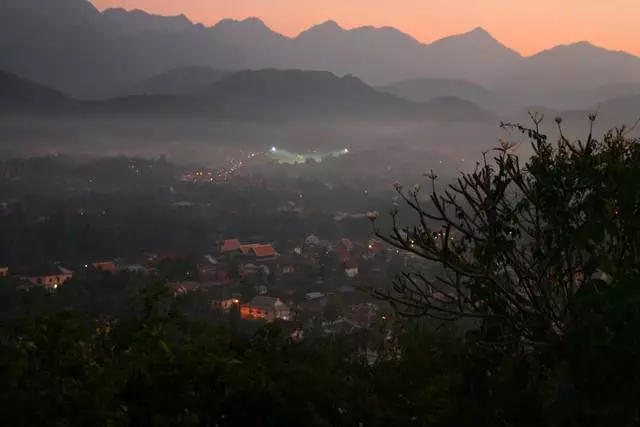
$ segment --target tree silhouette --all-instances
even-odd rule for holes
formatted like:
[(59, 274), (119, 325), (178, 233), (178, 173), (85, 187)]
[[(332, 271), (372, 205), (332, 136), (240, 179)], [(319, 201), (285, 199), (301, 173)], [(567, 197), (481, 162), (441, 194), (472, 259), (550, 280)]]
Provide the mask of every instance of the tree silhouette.
[[(407, 191), (397, 184), (395, 189), (419, 219), (417, 225), (402, 225), (397, 211), (392, 212), (393, 230), (389, 235), (375, 226), (376, 214), (371, 214), (377, 236), (388, 243), (419, 258), (441, 264), (442, 272), (429, 276), (420, 271), (403, 272), (391, 288), (376, 295), (391, 302), (402, 314), (410, 316), (429, 316), (442, 320), (474, 319), (481, 325), (484, 339), (496, 343), (523, 342), (536, 347), (553, 347), (561, 345), (569, 329), (577, 325), (578, 319), (593, 303), (591, 296), (631, 278), (631, 272), (636, 276), (640, 259), (639, 235), (640, 179), (640, 144), (622, 129), (607, 132), (602, 139), (596, 139), (591, 130), (586, 140), (571, 142), (563, 135), (561, 118), (556, 118), (560, 136), (555, 146), (539, 130), (542, 116), (532, 115), (533, 128), (507, 124), (501, 125), (506, 129), (519, 131), (531, 140), (534, 155), (524, 164), (512, 151), (514, 145), (502, 140), (493, 163), (484, 158), (472, 173), (465, 173), (440, 193), (437, 187), (437, 177), (433, 171), (427, 174), (431, 184), (430, 195), (425, 198), (418, 186)], [(595, 118), (593, 114), (589, 118), (592, 130)]]

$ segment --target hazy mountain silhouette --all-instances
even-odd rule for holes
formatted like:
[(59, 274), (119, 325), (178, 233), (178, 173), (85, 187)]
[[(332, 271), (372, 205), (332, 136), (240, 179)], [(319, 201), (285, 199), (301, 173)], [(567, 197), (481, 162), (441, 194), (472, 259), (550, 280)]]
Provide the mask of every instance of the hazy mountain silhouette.
[(607, 50), (593, 45), (587, 42), (580, 42), (575, 44), (558, 46), (523, 60), (495, 84), (494, 88), (497, 92), (514, 99), (525, 99), (529, 102), (556, 106), (560, 108), (571, 108), (585, 101), (585, 94), (593, 93), (594, 89), (608, 85), (624, 82), (640, 82), (640, 58), (624, 52)]
[[(80, 98), (113, 96), (137, 83), (178, 68), (200, 66), (223, 70), (259, 69), (263, 68), (325, 70), (341, 75), (353, 74), (369, 84), (381, 85), (409, 79), (458, 79), (480, 84), (520, 105), (543, 104), (563, 107), (576, 105), (593, 99), (582, 97), (586, 92), (611, 84), (640, 82), (640, 59), (626, 53), (607, 51), (584, 42), (566, 46), (559, 46), (526, 58), (502, 44), (481, 28), (426, 44), (420, 43), (410, 36), (392, 28), (376, 28), (368, 26), (346, 30), (332, 20), (313, 27), (292, 38), (277, 34), (256, 17), (240, 21), (224, 20), (212, 27), (191, 23), (185, 16), (163, 17), (139, 11), (107, 10), (101, 13), (86, 0), (0, 0), (0, 68)], [(462, 96), (463, 87), (439, 96)]]
[(434, 42), (428, 46), (429, 74), (423, 77), (431, 77), (464, 79), (485, 85), (490, 85), (507, 70), (509, 70), (521, 62), (522, 58), (520, 54), (500, 43), (483, 28), (479, 27), (469, 32), (444, 38)]
[(102, 14), (86, 0), (57, 0), (53, 1), (33, 0), (0, 0), (0, 68), (8, 70), (26, 78), (71, 94), (78, 94), (90, 92), (98, 85), (124, 81), (125, 76), (131, 71), (131, 64), (122, 43), (105, 26)]
[(471, 121), (480, 122), (484, 121), (491, 122), (498, 122), (497, 116), (490, 112), (469, 101), (452, 96), (445, 96), (432, 99), (426, 103), (422, 109), (431, 120), (448, 121), (456, 122), (457, 121), (464, 122)]
[(216, 82), (232, 73), (232, 71), (217, 70), (206, 66), (193, 66), (174, 69), (157, 75), (131, 86), (124, 91), (123, 95), (139, 95), (146, 94), (151, 95), (155, 94), (174, 95), (191, 95), (203, 87), (208, 86)]
[(202, 87), (190, 95), (133, 95), (98, 101), (75, 102), (69, 113), (126, 116), (136, 115), (203, 116), (214, 118), (232, 118), (236, 120), (263, 120), (296, 119), (313, 120), (326, 119), (390, 120), (453, 121), (498, 121), (497, 117), (470, 102), (453, 97), (436, 98), (424, 104), (412, 102), (396, 96), (379, 92), (352, 76), (339, 77), (331, 73), (322, 71), (311, 71), (266, 69), (257, 71), (243, 71), (232, 73), (216, 82)]
[(175, 16), (159, 16), (150, 14), (140, 10), (127, 11), (123, 9), (108, 9), (102, 13), (104, 24), (111, 31), (124, 36), (133, 36), (148, 32), (163, 32), (176, 33), (188, 30), (193, 27), (193, 23), (183, 15)]
[(626, 97), (632, 95), (640, 95), (640, 82), (631, 83), (612, 83), (588, 89), (576, 94), (569, 99), (572, 103), (572, 107), (579, 108), (586, 108), (594, 105), (612, 100), (616, 98)]
[(409, 36), (391, 28), (381, 28), (365, 27), (348, 30), (344, 29), (332, 20), (303, 31), (292, 43), (296, 67), (313, 70), (328, 70), (340, 75), (349, 74), (356, 75), (369, 83), (384, 83), (396, 80), (397, 76), (407, 77), (420, 75), (426, 68), (428, 60), (423, 54), (424, 46)]
[(414, 103), (395, 96), (377, 91), (352, 75), (339, 77), (329, 72), (316, 71), (282, 70), (267, 69), (258, 71), (244, 71), (233, 74), (212, 85), (208, 90), (202, 92), (203, 96), (224, 106), (225, 110), (233, 114), (267, 115), (271, 114), (336, 116), (381, 117), (411, 119), (469, 121), (486, 120), (495, 117), (473, 104), (456, 98), (436, 99), (426, 104)]
[(588, 108), (589, 112), (597, 112), (599, 119), (611, 126), (619, 127), (625, 125), (630, 126), (640, 120), (640, 94), (635, 93), (623, 96), (599, 103)]
[(60, 92), (47, 87), (22, 78), (10, 73), (0, 70), (0, 110), (9, 111), (52, 111), (57, 108), (68, 107), (71, 103), (71, 99), (64, 94)]
[(427, 102), (435, 98), (451, 96), (466, 100), (495, 112), (500, 113), (515, 110), (513, 104), (507, 102), (488, 89), (475, 83), (466, 80), (456, 79), (416, 79), (401, 81), (390, 85), (378, 87), (380, 91), (396, 95), (415, 102)]

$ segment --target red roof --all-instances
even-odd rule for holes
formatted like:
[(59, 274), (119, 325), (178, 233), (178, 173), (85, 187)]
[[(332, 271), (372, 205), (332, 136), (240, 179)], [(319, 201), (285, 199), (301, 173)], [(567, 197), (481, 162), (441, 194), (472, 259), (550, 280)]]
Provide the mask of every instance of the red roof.
[(220, 252), (225, 252), (232, 251), (240, 249), (241, 245), (240, 241), (237, 239), (232, 239), (228, 240), (225, 240), (222, 245), (220, 250), (222, 251)]
[(271, 244), (266, 244), (264, 245), (252, 245), (252, 250), (258, 258), (259, 257), (273, 257), (278, 255), (277, 253)]

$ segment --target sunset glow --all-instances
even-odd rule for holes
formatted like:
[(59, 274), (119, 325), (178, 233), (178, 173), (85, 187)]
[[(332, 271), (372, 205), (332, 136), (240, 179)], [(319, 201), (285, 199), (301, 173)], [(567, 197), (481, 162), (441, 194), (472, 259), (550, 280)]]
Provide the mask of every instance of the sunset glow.
[(542, 0), (532, 3), (509, 0), (398, 0), (391, 2), (387, 0), (136, 0), (91, 0), (98, 9), (121, 7), (127, 9), (140, 9), (157, 14), (168, 15), (184, 14), (193, 21), (211, 25), (224, 18), (242, 19), (248, 17), (260, 17), (273, 30), (289, 36), (294, 36), (310, 26), (332, 19), (346, 28), (368, 25), (396, 27), (423, 42), (429, 42), (442, 37), (465, 32), (481, 25), (500, 41), (525, 55), (529, 55), (556, 45), (585, 40), (606, 48), (640, 54), (640, 28), (637, 24), (637, 17), (640, 13), (640, 2), (636, 0), (611, 0), (607, 2), (592, 0)]

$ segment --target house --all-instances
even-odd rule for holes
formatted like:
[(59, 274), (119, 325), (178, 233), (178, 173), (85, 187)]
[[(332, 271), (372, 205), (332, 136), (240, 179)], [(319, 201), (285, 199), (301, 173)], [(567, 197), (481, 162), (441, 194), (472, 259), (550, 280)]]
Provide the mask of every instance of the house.
[(174, 295), (180, 295), (196, 291), (200, 289), (200, 283), (191, 281), (184, 281), (180, 282), (167, 283), (167, 285), (174, 293)]
[(238, 306), (240, 302), (239, 298), (241, 297), (238, 295), (232, 295), (231, 298), (224, 299), (220, 300), (214, 300), (210, 303), (213, 310), (229, 311), (233, 306)]
[(8, 267), (0, 267), (0, 277), (4, 277), (8, 276), (9, 272), (9, 271)]
[(220, 248), (220, 252), (224, 253), (236, 251), (240, 250), (241, 246), (240, 240), (236, 239), (231, 239), (229, 240), (224, 240), (224, 241)]
[(144, 265), (138, 264), (124, 264), (122, 265), (118, 265), (117, 267), (117, 271), (119, 272), (123, 271), (132, 273), (136, 273), (144, 275), (148, 275), (155, 271), (151, 269), (143, 266)]
[(93, 268), (97, 270), (106, 272), (110, 273), (114, 273), (117, 272), (117, 267), (115, 263), (111, 261), (100, 261), (102, 262), (98, 262), (92, 263)]
[(262, 261), (266, 261), (275, 260), (279, 255), (271, 244), (251, 244), (247, 245), (241, 245), (240, 248), (242, 254), (247, 255), (253, 257), (257, 260)]
[(345, 262), (345, 271), (346, 275), (350, 278), (353, 278), (358, 275), (359, 271), (358, 269), (358, 265), (354, 260), (350, 259)]
[(318, 292), (310, 292), (305, 295), (305, 299), (308, 301), (320, 299), (324, 298), (326, 296), (324, 293)]
[(277, 319), (284, 320), (289, 320), (291, 313), (289, 307), (284, 304), (279, 298), (263, 296), (255, 296), (249, 303), (241, 305), (240, 310), (241, 316), (246, 319), (259, 319), (271, 322)]
[(295, 273), (296, 267), (295, 269), (295, 265), (291, 264), (286, 264), (282, 266), (281, 270), (282, 274), (290, 274)]
[(313, 234), (312, 234), (305, 239), (305, 244), (309, 245), (318, 246), (320, 242), (320, 239), (316, 236)]
[(198, 270), (201, 276), (206, 277), (211, 277), (215, 276), (218, 270), (218, 264), (217, 260), (210, 255), (204, 255), (199, 261), (197, 265)]
[(42, 265), (32, 268), (25, 269), (18, 277), (35, 285), (41, 285), (47, 288), (57, 289), (56, 288), (62, 285), (73, 277), (73, 272), (67, 269), (62, 268), (56, 265)]

